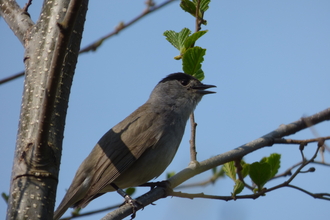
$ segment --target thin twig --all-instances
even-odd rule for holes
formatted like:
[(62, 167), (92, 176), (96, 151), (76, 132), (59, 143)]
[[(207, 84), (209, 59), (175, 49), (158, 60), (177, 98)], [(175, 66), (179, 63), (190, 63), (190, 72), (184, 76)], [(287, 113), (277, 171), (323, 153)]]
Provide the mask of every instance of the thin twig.
[(107, 211), (117, 208), (121, 205), (123, 204), (119, 204), (111, 206), (104, 208), (88, 212), (76, 214), (77, 215), (73, 214), (73, 215), (69, 217), (61, 218), (61, 220), (68, 220), (76, 218), (81, 217), (92, 215), (106, 211)]
[(265, 195), (265, 193), (270, 192), (276, 189), (287, 187), (293, 188), (305, 193), (313, 197), (314, 198), (326, 200), (330, 200), (330, 194), (328, 193), (312, 193), (299, 187), (290, 184), (286, 185), (280, 185), (275, 188), (267, 189), (263, 191), (251, 194), (246, 195), (226, 196), (206, 195), (208, 194), (200, 193), (192, 194), (192, 193), (172, 192), (168, 195), (183, 198), (188, 198), (190, 199), (199, 198), (214, 199), (228, 201), (232, 200), (245, 199), (256, 199), (261, 196)]
[[(310, 169), (306, 171), (301, 171), (304, 167), (313, 162), (317, 155), (321, 145), (320, 143), (313, 156), (310, 160), (301, 162), (293, 166), (294, 167), (299, 166), (299, 167), (295, 173), (286, 181), (278, 185), (268, 189), (265, 188), (261, 191), (250, 195), (236, 196), (238, 195), (232, 196), (223, 196), (207, 195), (203, 193), (192, 194), (188, 193), (176, 192), (172, 192), (168, 195), (184, 198), (194, 199), (195, 198), (200, 198), (215, 199), (228, 201), (231, 200), (244, 199), (248, 198), (255, 199), (262, 195), (266, 194), (265, 193), (273, 191), (280, 188), (286, 187), (290, 187), (296, 189), (309, 195), (315, 198), (327, 200), (330, 200), (330, 194), (328, 193), (312, 193), (299, 187), (290, 184), (295, 177), (299, 174), (303, 173), (312, 172), (314, 171), (314, 169)], [(239, 173), (241, 169), (240, 162), (240, 160), (235, 160), (235, 165), (237, 169), (237, 173)]]
[(240, 159), (234, 160), (236, 169), (236, 172), (240, 181), (244, 184), (244, 186), (251, 190), (252, 190), (254, 189), (255, 188), (249, 185), (245, 182), (241, 172), (243, 169), (243, 167), (241, 165), (241, 159), (243, 158), (238, 158)]
[(32, 0), (28, 0), (28, 1), (25, 6), (24, 6), (22, 10), (26, 13), (28, 13), (28, 9), (30, 6), (31, 4), (32, 6)]
[(191, 139), (189, 140), (190, 146), (190, 153), (191, 161), (197, 161), (196, 143), (195, 141), (196, 139), (196, 131), (197, 123), (195, 122), (194, 113), (191, 113), (190, 117), (191, 131)]
[(148, 3), (146, 9), (138, 16), (130, 21), (126, 23), (120, 22), (118, 26), (115, 29), (115, 30), (101, 38), (97, 40), (85, 47), (81, 49), (79, 53), (83, 53), (91, 51), (96, 51), (98, 48), (103, 42), (105, 40), (117, 34), (124, 29), (128, 27), (138, 21), (142, 18), (151, 13), (161, 8), (174, 1), (175, 0), (168, 0), (156, 6), (149, 5)]
[(315, 198), (327, 200), (330, 200), (330, 194), (328, 193), (312, 193), (299, 187), (292, 185), (291, 186), (290, 184), (286, 186), (289, 187), (296, 189), (305, 193)]
[(301, 165), (303, 162), (300, 162), (292, 166), (291, 167), (281, 174), (279, 174), (275, 176), (270, 180), (272, 180), (282, 177), (291, 176), (292, 174), (292, 170), (297, 167)]
[[(148, 0), (146, 9), (138, 16), (127, 23), (125, 24), (121, 22), (115, 29), (115, 30), (95, 41), (87, 46), (83, 48), (79, 51), (79, 54), (91, 51), (95, 51), (103, 42), (105, 40), (117, 34), (126, 28), (138, 21), (142, 18), (149, 14), (158, 10), (170, 3), (176, 1), (174, 0), (168, 0), (158, 5), (154, 5), (149, 1)], [(0, 81), (0, 85), (4, 83), (8, 82), (19, 77), (24, 76), (25, 72), (23, 71), (19, 73), (1, 80)]]
[[(196, 130), (197, 124), (195, 121), (194, 114), (193, 112), (190, 116), (191, 132), (191, 138), (189, 142), (190, 144), (190, 154), (191, 162), (196, 161), (197, 161), (197, 157), (196, 142)], [(196, 21), (196, 27), (195, 32), (198, 32), (201, 28), (201, 23), (198, 21), (200, 20), (199, 16), (200, 4), (200, 0), (198, 0), (196, 6), (196, 11), (195, 15)], [(194, 46), (193, 44), (192, 47)]]
[(274, 143), (279, 144), (305, 144), (314, 142), (318, 142), (320, 139), (321, 138), (325, 140), (330, 140), (330, 136), (325, 136), (327, 137), (322, 137), (310, 139), (300, 140), (290, 139), (278, 138), (274, 139)]
[(195, 28), (195, 32), (196, 32), (200, 31), (202, 22), (200, 21), (204, 19), (199, 17), (200, 5), (200, 0), (198, 0), (196, 6), (195, 19), (196, 17)]
[(24, 71), (19, 73), (18, 73), (11, 76), (3, 79), (1, 80), (0, 81), (0, 85), (13, 80), (18, 78), (22, 76), (24, 76), (25, 72)]
[(194, 183), (188, 184), (180, 185), (174, 189), (182, 189), (186, 188), (199, 187), (206, 186), (210, 184), (214, 184), (218, 179), (223, 178), (224, 178), (224, 175), (219, 175), (216, 174), (212, 175), (209, 179), (202, 181)]

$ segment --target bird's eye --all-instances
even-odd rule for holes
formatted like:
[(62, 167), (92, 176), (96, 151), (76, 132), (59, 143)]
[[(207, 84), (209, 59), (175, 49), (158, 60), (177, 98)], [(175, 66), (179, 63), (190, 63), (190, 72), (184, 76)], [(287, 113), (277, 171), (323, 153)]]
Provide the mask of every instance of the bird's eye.
[(189, 81), (190, 80), (182, 79), (178, 81), (184, 86), (188, 85)]

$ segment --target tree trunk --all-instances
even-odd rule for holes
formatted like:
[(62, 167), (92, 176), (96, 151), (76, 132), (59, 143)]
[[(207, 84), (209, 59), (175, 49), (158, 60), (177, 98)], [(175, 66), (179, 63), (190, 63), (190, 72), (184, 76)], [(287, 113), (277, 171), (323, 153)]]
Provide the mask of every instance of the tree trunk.
[(35, 24), (30, 20), (29, 15), (25, 12), (13, 1), (0, 0), (0, 10), (1, 14), (19, 39), (24, 44), (25, 50), (24, 60), (25, 66), (25, 77), (24, 88), (14, 162), (12, 172), (10, 194), (8, 204), (7, 219), (52, 219), (56, 192), (61, 155), (63, 134), (70, 91), (79, 50), (87, 8), (88, 0), (72, 0), (71, 2), (62, 0), (45, 1), (39, 19)]

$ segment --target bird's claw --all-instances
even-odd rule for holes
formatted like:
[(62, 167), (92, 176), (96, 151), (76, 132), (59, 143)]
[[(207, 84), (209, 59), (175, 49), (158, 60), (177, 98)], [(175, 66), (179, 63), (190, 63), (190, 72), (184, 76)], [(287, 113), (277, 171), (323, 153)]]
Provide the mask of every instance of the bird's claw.
[(142, 207), (142, 209), (144, 208), (143, 204), (140, 202), (131, 198), (129, 195), (125, 195), (125, 203), (128, 203), (132, 208), (133, 212), (131, 216), (131, 220), (135, 218), (136, 217), (136, 213), (138, 209)]

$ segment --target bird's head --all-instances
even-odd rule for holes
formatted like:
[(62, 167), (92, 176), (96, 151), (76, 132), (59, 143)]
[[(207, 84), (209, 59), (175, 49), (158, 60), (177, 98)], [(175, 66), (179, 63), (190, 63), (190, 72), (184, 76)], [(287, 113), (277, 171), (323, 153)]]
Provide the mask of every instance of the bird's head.
[(192, 112), (198, 103), (204, 95), (209, 94), (216, 93), (213, 91), (209, 91), (205, 89), (211, 88), (217, 86), (211, 85), (207, 85), (200, 82), (199, 80), (192, 76), (184, 73), (178, 73), (174, 73), (169, 75), (160, 81), (152, 92), (148, 101), (157, 105), (168, 105), (177, 107), (182, 108), (187, 108), (187, 110)]

